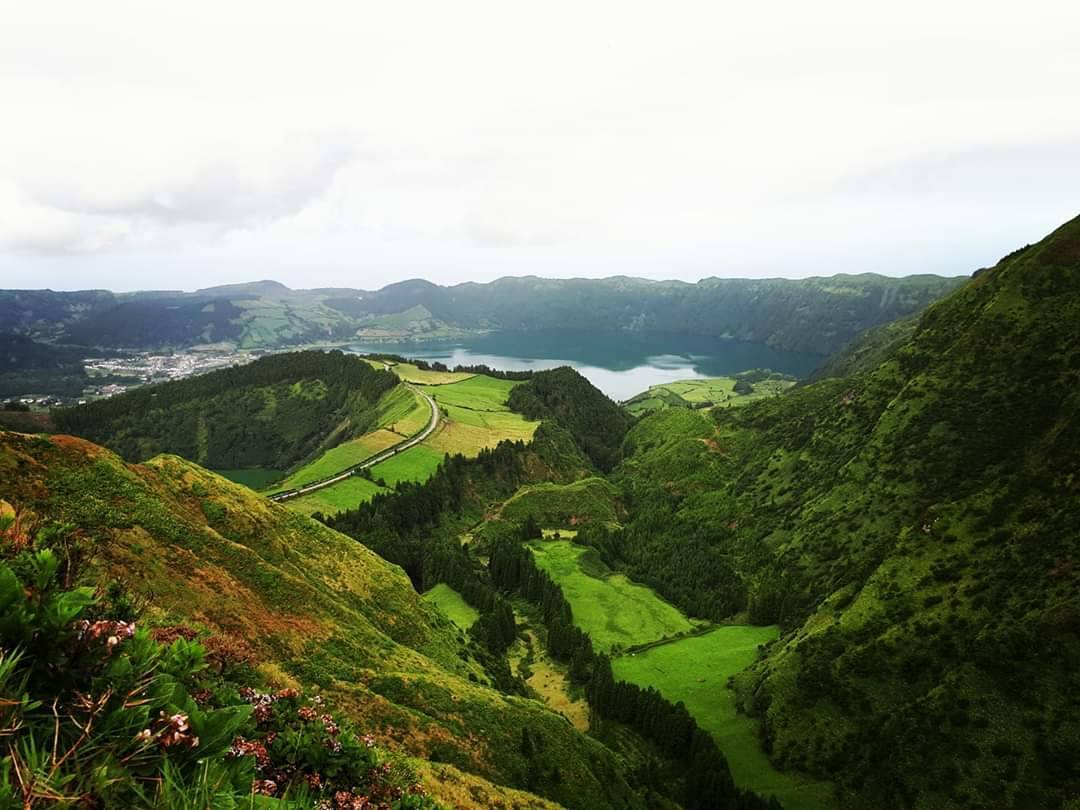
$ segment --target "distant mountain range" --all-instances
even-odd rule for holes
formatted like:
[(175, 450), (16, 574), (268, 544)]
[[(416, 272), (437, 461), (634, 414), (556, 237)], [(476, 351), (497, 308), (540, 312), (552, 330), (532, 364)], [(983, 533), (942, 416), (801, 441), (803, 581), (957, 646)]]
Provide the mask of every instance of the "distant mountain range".
[(867, 329), (920, 310), (961, 284), (963, 279), (924, 275), (896, 278), (867, 274), (792, 280), (705, 279), (696, 283), (616, 277), (598, 280), (575, 279), (505, 278), (486, 284), (469, 283), (446, 287), (419, 280), (396, 283), (377, 291), (337, 288), (294, 290), (272, 280), (201, 289), (195, 292), (161, 291), (136, 292), (23, 290), (0, 290), (0, 331), (29, 337), (33, 340), (99, 349), (158, 350), (224, 342), (240, 348), (277, 348), (325, 341), (372, 340), (414, 341), (456, 337), (487, 330), (537, 331), (588, 328), (606, 332), (659, 332), (724, 337), (769, 344), (775, 348), (823, 354), (833, 353)]

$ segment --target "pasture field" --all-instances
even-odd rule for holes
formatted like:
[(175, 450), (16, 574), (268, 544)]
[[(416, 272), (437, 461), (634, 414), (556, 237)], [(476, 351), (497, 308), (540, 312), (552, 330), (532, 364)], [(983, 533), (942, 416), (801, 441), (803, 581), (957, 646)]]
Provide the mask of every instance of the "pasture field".
[(695, 625), (676, 608), (656, 595), (650, 588), (633, 582), (623, 575), (610, 573), (593, 550), (565, 540), (541, 540), (528, 543), (538, 565), (559, 584), (571, 606), (576, 624), (589, 634), (598, 651), (609, 651), (614, 647), (623, 648), (656, 640), (666, 636), (694, 629)]
[(403, 386), (395, 388), (380, 400), (378, 411), (378, 426), (392, 431), (402, 437), (410, 437), (420, 432), (428, 423), (430, 416), (430, 409), (422, 396)]
[(476, 621), (479, 617), (478, 611), (466, 602), (458, 592), (445, 583), (439, 583), (422, 595), (423, 599), (439, 607), (446, 616), (456, 625), (463, 630), (468, 630)]
[(388, 430), (380, 429), (332, 448), (313, 461), (298, 470), (275, 487), (273, 491), (278, 491), (296, 488), (331, 476), (357, 464), (385, 449), (401, 441), (402, 437)]
[(445, 455), (423, 443), (412, 447), (370, 468), (373, 480), (384, 480), (389, 488), (402, 481), (425, 481), (435, 472)]
[(376, 494), (384, 490), (372, 482), (358, 476), (351, 476), (329, 487), (285, 501), (284, 506), (310, 516), (316, 512), (320, 512), (325, 515), (330, 515), (356, 507), (359, 503), (369, 500)]
[(753, 390), (749, 393), (738, 393), (733, 389), (737, 382), (737, 377), (718, 377), (705, 379), (679, 381), (652, 386), (624, 403), (624, 407), (634, 415), (671, 407), (740, 406), (762, 398), (775, 396), (791, 387), (795, 381), (786, 379), (765, 379), (753, 383)]
[(529, 441), (539, 426), (540, 422), (528, 422), (518, 415), (509, 412), (496, 414), (482, 414), (486, 417), (494, 416), (507, 417), (502, 422), (493, 420), (488, 427), (471, 424), (461, 421), (454, 421), (452, 416), (423, 444), (445, 454), (459, 453), (468, 457), (475, 457), (481, 449), (494, 447), (505, 438), (514, 441)]
[(506, 403), (511, 389), (520, 383), (515, 381), (498, 379), (484, 375), (475, 375), (451, 385), (433, 385), (424, 387), (425, 392), (436, 399), (440, 405), (453, 406), (479, 411), (510, 411)]
[(280, 479), (284, 474), (283, 470), (264, 468), (252, 468), (250, 469), (221, 469), (212, 471), (231, 481), (247, 486), (252, 489), (258, 490)]
[(391, 370), (401, 379), (407, 382), (428, 386), (438, 387), (443, 385), (454, 384), (473, 378), (475, 374), (462, 372), (444, 372), (419, 369), (415, 365), (407, 363), (396, 363), (391, 366)]
[(623, 655), (611, 661), (615, 679), (657, 688), (671, 703), (682, 701), (701, 727), (712, 734), (727, 759), (736, 783), (763, 795), (775, 795), (788, 810), (823, 810), (832, 806), (830, 785), (775, 770), (759, 745), (756, 720), (737, 712), (734, 695), (727, 687), (727, 679), (756, 660), (758, 645), (777, 639), (779, 632), (776, 626), (735, 626), (720, 626), (704, 635), (675, 640), (632, 655)]
[(521, 415), (511, 412), (506, 404), (510, 391), (517, 383), (513, 381), (501, 380), (483, 375), (475, 375), (465, 380), (441, 386), (424, 386), (423, 390), (434, 398), (446, 416), (447, 422), (423, 444), (446, 454), (460, 453), (469, 457), (477, 455), (481, 449), (494, 447), (502, 440), (529, 441), (541, 423), (526, 420)]

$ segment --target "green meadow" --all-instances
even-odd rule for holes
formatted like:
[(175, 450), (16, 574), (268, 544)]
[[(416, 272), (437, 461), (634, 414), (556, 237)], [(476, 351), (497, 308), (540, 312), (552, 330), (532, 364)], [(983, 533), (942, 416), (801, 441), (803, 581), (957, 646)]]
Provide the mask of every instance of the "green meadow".
[(370, 481), (355, 475), (333, 485), (284, 502), (288, 507), (309, 516), (317, 512), (328, 516), (355, 507), (360, 503), (369, 500), (377, 493), (387, 491)]
[(603, 651), (645, 643), (678, 633), (693, 630), (695, 625), (674, 606), (658, 597), (650, 588), (633, 582), (623, 575), (611, 573), (598, 558), (595, 551), (566, 540), (541, 540), (529, 544), (539, 566), (560, 585), (573, 611), (575, 623), (589, 634), (596, 648)]
[(424, 444), (418, 444), (370, 468), (373, 480), (383, 480), (389, 488), (402, 481), (425, 481), (435, 472), (444, 457), (443, 453), (434, 450)]
[(401, 441), (402, 437), (387, 430), (382, 429), (345, 442), (327, 451), (310, 463), (302, 467), (274, 488), (274, 491), (293, 489), (334, 475), (354, 466)]
[(775, 770), (760, 747), (757, 730), (757, 721), (737, 712), (734, 694), (727, 687), (728, 678), (751, 664), (756, 659), (758, 646), (776, 639), (779, 635), (777, 626), (753, 626), (736, 625), (719, 627), (702, 635), (671, 641), (632, 655), (624, 655), (612, 661), (615, 678), (657, 688), (670, 702), (683, 702), (701, 727), (712, 734), (727, 759), (736, 783), (764, 795), (775, 795), (788, 810), (823, 810), (832, 806), (830, 785)]
[(450, 385), (438, 385), (424, 386), (422, 390), (435, 398), (440, 405), (459, 407), (482, 411), (508, 411), (507, 401), (511, 389), (519, 383), (515, 381), (498, 379), (483, 375), (476, 375)]
[(445, 583), (439, 583), (422, 595), (423, 599), (437, 606), (456, 625), (463, 630), (468, 630), (476, 621), (479, 617), (478, 611), (467, 603), (458, 592)]
[(471, 457), (477, 455), (481, 449), (495, 447), (501, 440), (530, 441), (540, 422), (527, 420), (519, 414), (510, 411), (506, 403), (510, 391), (518, 382), (492, 378), (484, 375), (476, 375), (451, 384), (424, 386), (423, 390), (434, 398), (447, 419), (437, 432), (424, 444), (449, 456), (458, 453)]
[(792, 386), (795, 381), (788, 379), (765, 379), (752, 383), (752, 390), (746, 394), (735, 390), (738, 379), (734, 377), (718, 377), (705, 379), (680, 381), (652, 386), (647, 391), (637, 395), (624, 403), (624, 407), (635, 416), (671, 407), (695, 408), (739, 406), (764, 398), (778, 395)]

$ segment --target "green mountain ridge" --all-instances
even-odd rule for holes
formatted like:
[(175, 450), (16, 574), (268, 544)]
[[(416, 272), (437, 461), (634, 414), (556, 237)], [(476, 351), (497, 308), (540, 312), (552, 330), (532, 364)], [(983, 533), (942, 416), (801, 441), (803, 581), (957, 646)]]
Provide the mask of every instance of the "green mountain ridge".
[(765, 744), (775, 762), (839, 781), (845, 807), (1057, 807), (1080, 792), (1078, 708), (1080, 579), (1073, 561), (1080, 516), (1075, 508), (1080, 442), (1080, 220), (1071, 221), (1038, 244), (1011, 255), (926, 311), (915, 324), (897, 324), (856, 347), (834, 376), (740, 409), (717, 409), (711, 419), (676, 409), (647, 417), (630, 431), (616, 475), (636, 509), (624, 533), (596, 539), (645, 581), (686, 609), (716, 617), (741, 609), (763, 624), (779, 620), (788, 631), (737, 683), (744, 707), (763, 719)]
[(423, 281), (400, 282), (376, 291), (334, 289), (292, 290), (273, 280), (227, 285), (187, 293), (162, 291), (115, 294), (103, 291), (0, 290), (0, 321), (11, 331), (41, 340), (132, 350), (162, 350), (225, 342), (244, 348), (277, 348), (321, 341), (346, 341), (366, 332), (390, 329), (398, 340), (453, 336), (481, 330), (527, 331), (590, 328), (604, 332), (647, 331), (735, 338), (792, 350), (823, 354), (834, 352), (864, 330), (918, 310), (962, 283), (962, 279), (927, 276), (896, 278), (865, 274), (795, 280), (705, 279), (697, 283), (649, 281), (624, 277), (560, 280), (526, 277), (442, 287)]

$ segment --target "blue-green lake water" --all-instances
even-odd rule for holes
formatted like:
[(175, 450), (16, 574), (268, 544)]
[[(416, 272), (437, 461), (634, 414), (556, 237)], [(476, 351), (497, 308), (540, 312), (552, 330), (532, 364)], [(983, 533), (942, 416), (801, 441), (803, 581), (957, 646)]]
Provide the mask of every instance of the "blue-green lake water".
[(766, 368), (800, 377), (806, 376), (824, 361), (821, 355), (778, 350), (765, 345), (720, 338), (664, 334), (634, 333), (599, 333), (582, 330), (551, 332), (494, 332), (451, 341), (415, 342), (367, 342), (350, 345), (353, 351), (390, 353), (431, 361), (439, 361), (449, 366), (482, 364), (502, 370), (540, 370), (563, 365), (571, 365), (614, 400), (623, 401), (653, 385), (680, 380), (724, 376), (754, 368)]

